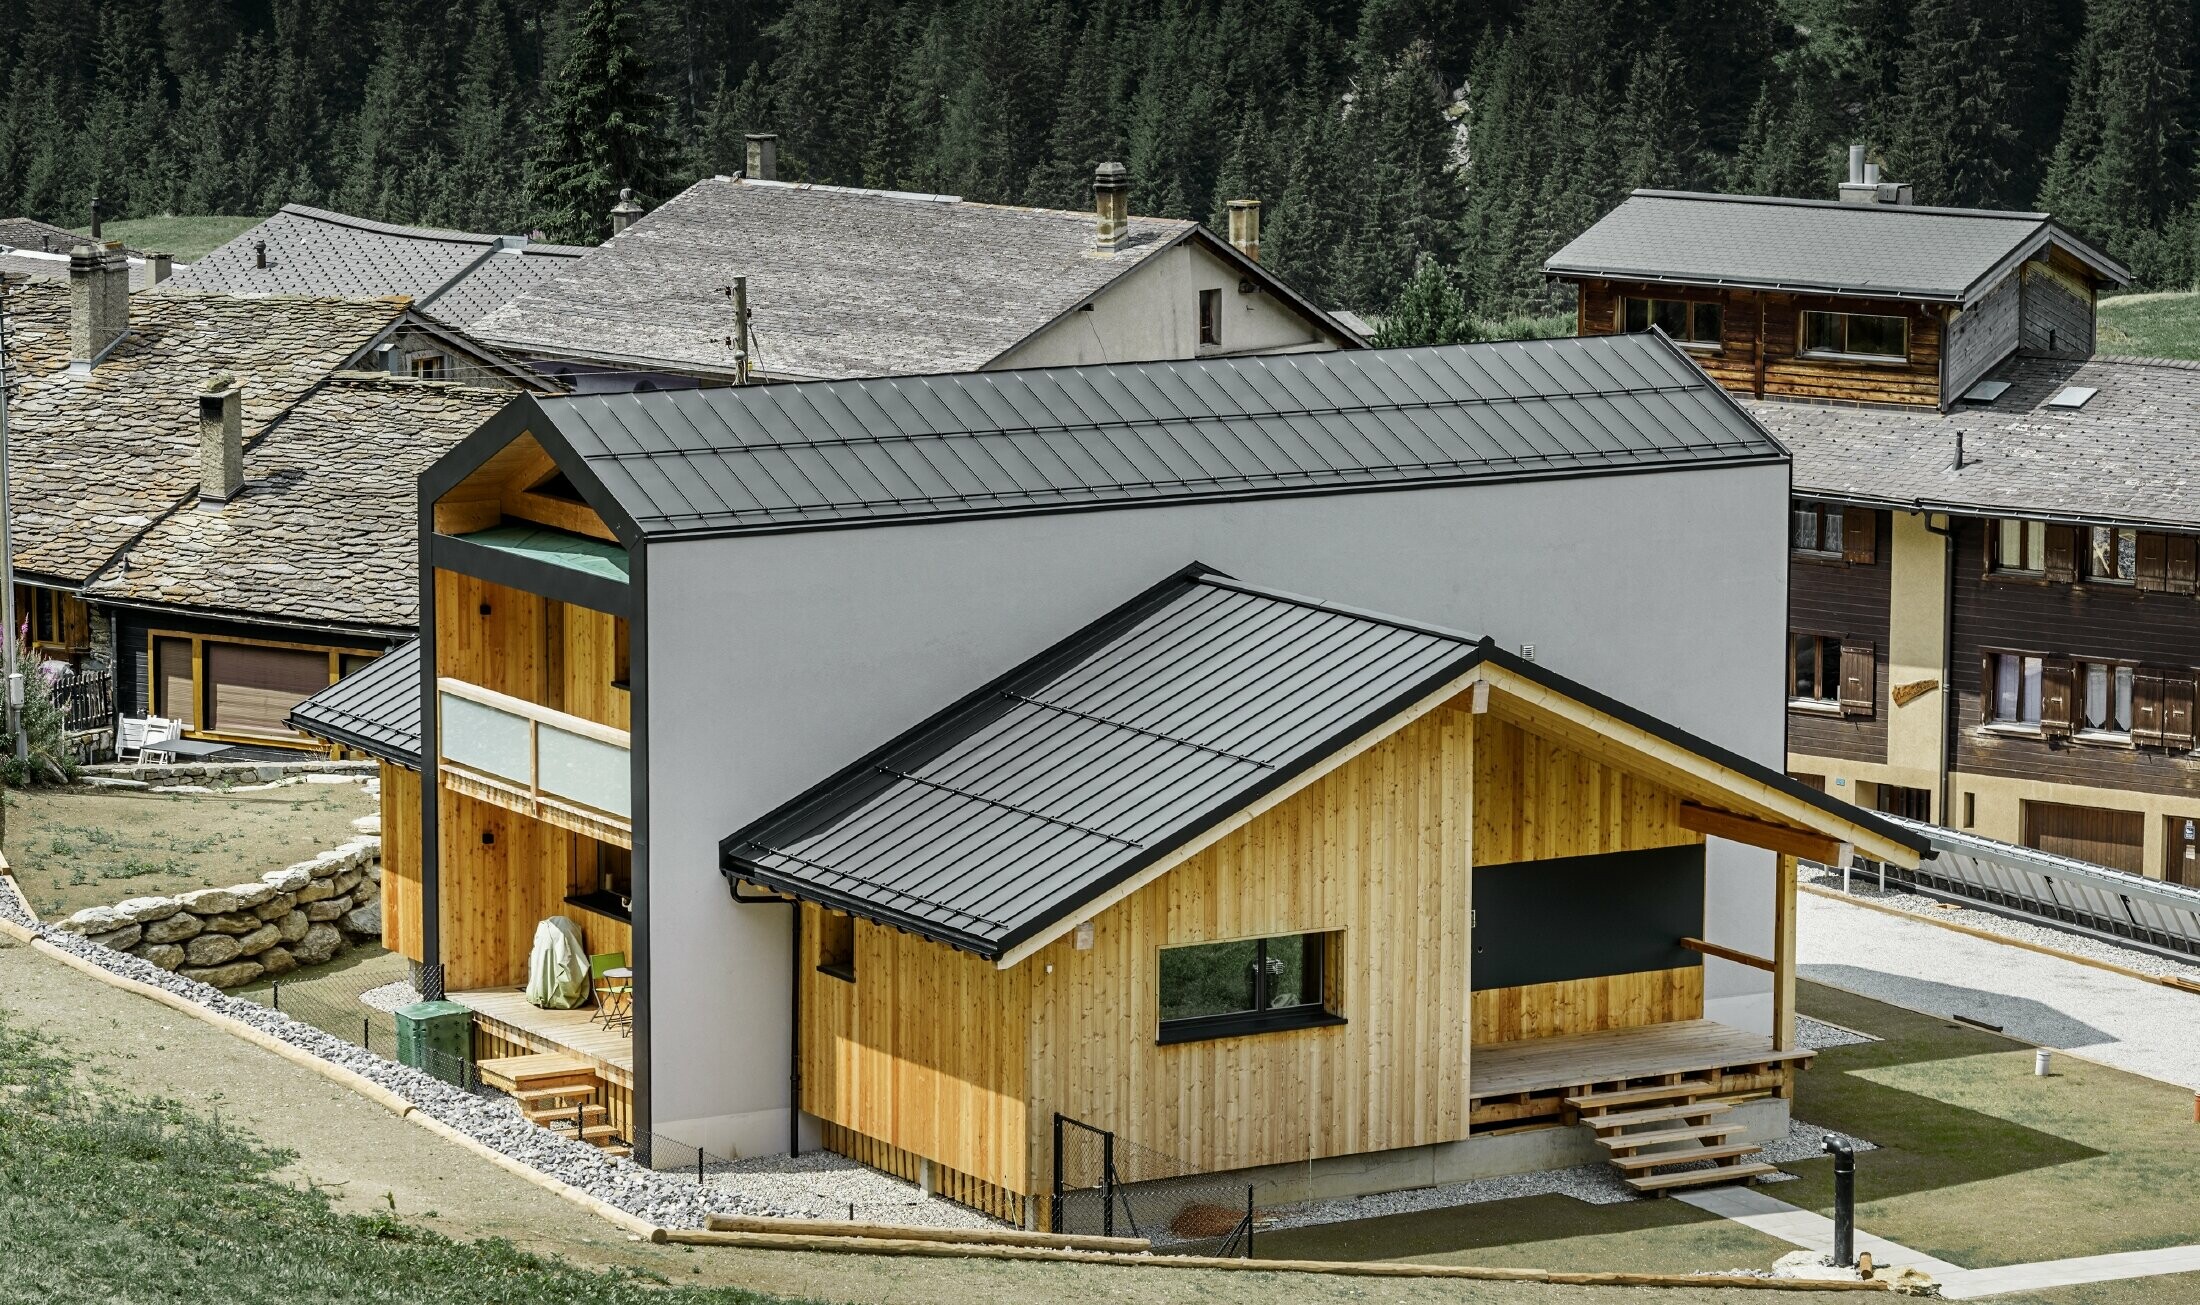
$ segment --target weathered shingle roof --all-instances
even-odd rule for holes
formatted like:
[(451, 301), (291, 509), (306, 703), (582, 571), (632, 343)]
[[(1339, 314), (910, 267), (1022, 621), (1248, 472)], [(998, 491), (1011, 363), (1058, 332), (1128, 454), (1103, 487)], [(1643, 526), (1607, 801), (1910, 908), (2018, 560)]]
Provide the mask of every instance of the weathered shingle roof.
[(399, 646), (291, 709), (288, 722), (305, 733), (353, 747), (379, 758), (416, 770), (421, 767), (420, 685), (420, 641), (416, 639)]
[[(1990, 403), (1959, 402), (1951, 411), (1843, 407), (1763, 400), (1747, 405), (1794, 453), (1793, 484), (1797, 493), (1927, 510), (2065, 517), (2107, 523), (2200, 528), (2200, 467), (2194, 460), (2195, 431), (2200, 431), (2200, 363), (2097, 358), (2081, 362), (2017, 357), (1990, 374), (2011, 387)], [(2068, 386), (2098, 390), (2081, 408), (2048, 407), (2047, 401)], [(1965, 465), (1954, 467), (1959, 432)]]
[(1649, 334), (1378, 351), (1349, 351), (537, 400), (540, 412), (645, 535), (739, 531), (1436, 483), (1655, 469), (1784, 457), (1782, 449), (1671, 343)]
[(830, 378), (977, 370), (1194, 229), (1190, 221), (1134, 217), (1127, 245), (1111, 255), (1095, 251), (1092, 215), (971, 203), (959, 199), (718, 177), (699, 181), (566, 270), (474, 324), (484, 339), (522, 351), (717, 375), (734, 370), (729, 284), (735, 275), (747, 275), (759, 370), (776, 378)]
[[(215, 291), (237, 295), (296, 294), (360, 297), (398, 295), (422, 298), (447, 284), (497, 247), (500, 236), (381, 223), (292, 203), (176, 274), (162, 291)], [(255, 244), (266, 242), (268, 267), (258, 268)]]
[[(65, 255), (76, 246), (95, 243), (89, 235), (77, 233), (57, 225), (25, 217), (0, 219), (0, 245), (11, 249), (38, 252), (50, 252)], [(125, 249), (134, 258), (142, 252), (134, 249)]]
[(503, 248), (475, 262), (471, 267), (415, 304), (422, 311), (455, 325), (466, 326), (506, 303), (524, 291), (568, 269), (573, 261), (590, 252), (590, 247), (533, 243), (516, 248)]
[[(22, 276), (35, 279), (67, 282), (70, 263), (67, 252), (49, 253), (17, 250), (0, 254), (0, 273)], [(132, 259), (129, 267), (130, 288), (133, 292), (149, 288), (151, 268), (141, 260)]]
[(412, 629), (418, 624), (417, 481), (419, 473), (477, 428), (511, 396), (509, 391), (397, 379), (378, 373), (348, 373), (312, 390), (245, 450), (245, 489), (223, 505), (200, 505), (193, 496), (166, 511), (129, 546), (126, 566), (105, 569), (85, 590), (90, 597), (389, 631)]
[(1240, 583), (1195, 566), (1085, 628), (720, 843), (722, 873), (871, 918), (989, 958), (999, 958), (1208, 829), (1486, 660), (1664, 737), (1739, 773), (1908, 842), (1921, 843), (1779, 774), (1626, 708), (1468, 636)]
[(34, 280), (9, 286), (8, 351), (19, 382), (10, 404), (10, 485), (15, 516), (15, 564), (20, 571), (73, 584), (82, 582), (198, 485), (198, 389), (213, 376), (228, 372), (242, 386), (243, 427), (248, 441), (395, 323), (405, 310), (401, 301), (289, 297), (243, 298), (203, 294), (143, 294), (130, 298), (130, 332), (88, 376), (69, 373), (67, 285)]
[(2104, 281), (2128, 282), (2128, 271), (2062, 231), (2047, 214), (1639, 190), (1548, 260), (1544, 271), (1555, 274), (1969, 303), (1999, 282), (2008, 270), (2052, 241), (2094, 267)]

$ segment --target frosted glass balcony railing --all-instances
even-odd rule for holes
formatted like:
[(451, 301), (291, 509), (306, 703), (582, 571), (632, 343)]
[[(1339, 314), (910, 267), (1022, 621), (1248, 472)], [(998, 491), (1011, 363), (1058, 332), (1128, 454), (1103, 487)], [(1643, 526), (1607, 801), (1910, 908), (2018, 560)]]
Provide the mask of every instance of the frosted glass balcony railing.
[(448, 677), (438, 680), (441, 764), (522, 795), (627, 820), (630, 816), (630, 734)]

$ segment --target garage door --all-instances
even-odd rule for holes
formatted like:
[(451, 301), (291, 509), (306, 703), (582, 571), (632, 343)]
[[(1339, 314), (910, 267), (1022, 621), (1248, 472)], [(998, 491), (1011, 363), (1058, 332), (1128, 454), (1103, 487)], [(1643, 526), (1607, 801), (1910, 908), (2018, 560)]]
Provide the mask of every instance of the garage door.
[(2028, 801), (2023, 806), (2023, 842), (2025, 846), (2136, 874), (2143, 873), (2144, 818), (2142, 813)]

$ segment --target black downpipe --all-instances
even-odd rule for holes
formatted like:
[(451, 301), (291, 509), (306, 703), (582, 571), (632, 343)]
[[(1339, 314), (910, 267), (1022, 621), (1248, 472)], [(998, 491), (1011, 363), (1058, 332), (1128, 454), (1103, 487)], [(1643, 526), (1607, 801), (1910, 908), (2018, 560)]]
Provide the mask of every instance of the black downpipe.
[(792, 960), (790, 1012), (791, 1018), (790, 1043), (790, 1114), (789, 1155), (800, 1155), (800, 1104), (802, 1083), (801, 1054), (801, 995), (803, 979), (802, 954), (801, 907), (799, 903), (790, 903), (790, 931)]
[(1824, 1150), (1834, 1155), (1834, 1226), (1833, 1262), (1836, 1267), (1847, 1268), (1857, 1263), (1854, 1248), (1854, 1152), (1845, 1139), (1829, 1135), (1823, 1141)]

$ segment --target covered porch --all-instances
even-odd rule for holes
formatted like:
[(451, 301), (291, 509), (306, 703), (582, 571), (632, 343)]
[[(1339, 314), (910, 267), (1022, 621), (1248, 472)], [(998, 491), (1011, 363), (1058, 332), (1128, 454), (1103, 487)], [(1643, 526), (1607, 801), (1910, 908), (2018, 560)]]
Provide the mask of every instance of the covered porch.
[(1756, 1098), (1793, 1096), (1793, 1072), (1809, 1066), (1814, 1050), (1775, 1047), (1774, 1039), (1703, 1018), (1662, 1023), (1474, 1046), (1470, 1062), (1470, 1126), (1475, 1133), (1542, 1124), (1573, 1123), (1582, 1112), (1579, 1102), (1643, 1094), (1646, 1089), (1659, 1089), (1668, 1097), (1732, 1103)]
[(533, 1006), (519, 987), (501, 987), (446, 992), (446, 998), (473, 1011), (473, 1053), (476, 1066), (490, 1085), (514, 1093), (525, 1109), (529, 1082), (573, 1083), (586, 1077), (595, 1081), (580, 1083), (620, 1139), (631, 1139), (635, 1048), (629, 1031), (605, 1024), (596, 1005), (567, 1010), (551, 1010)]

